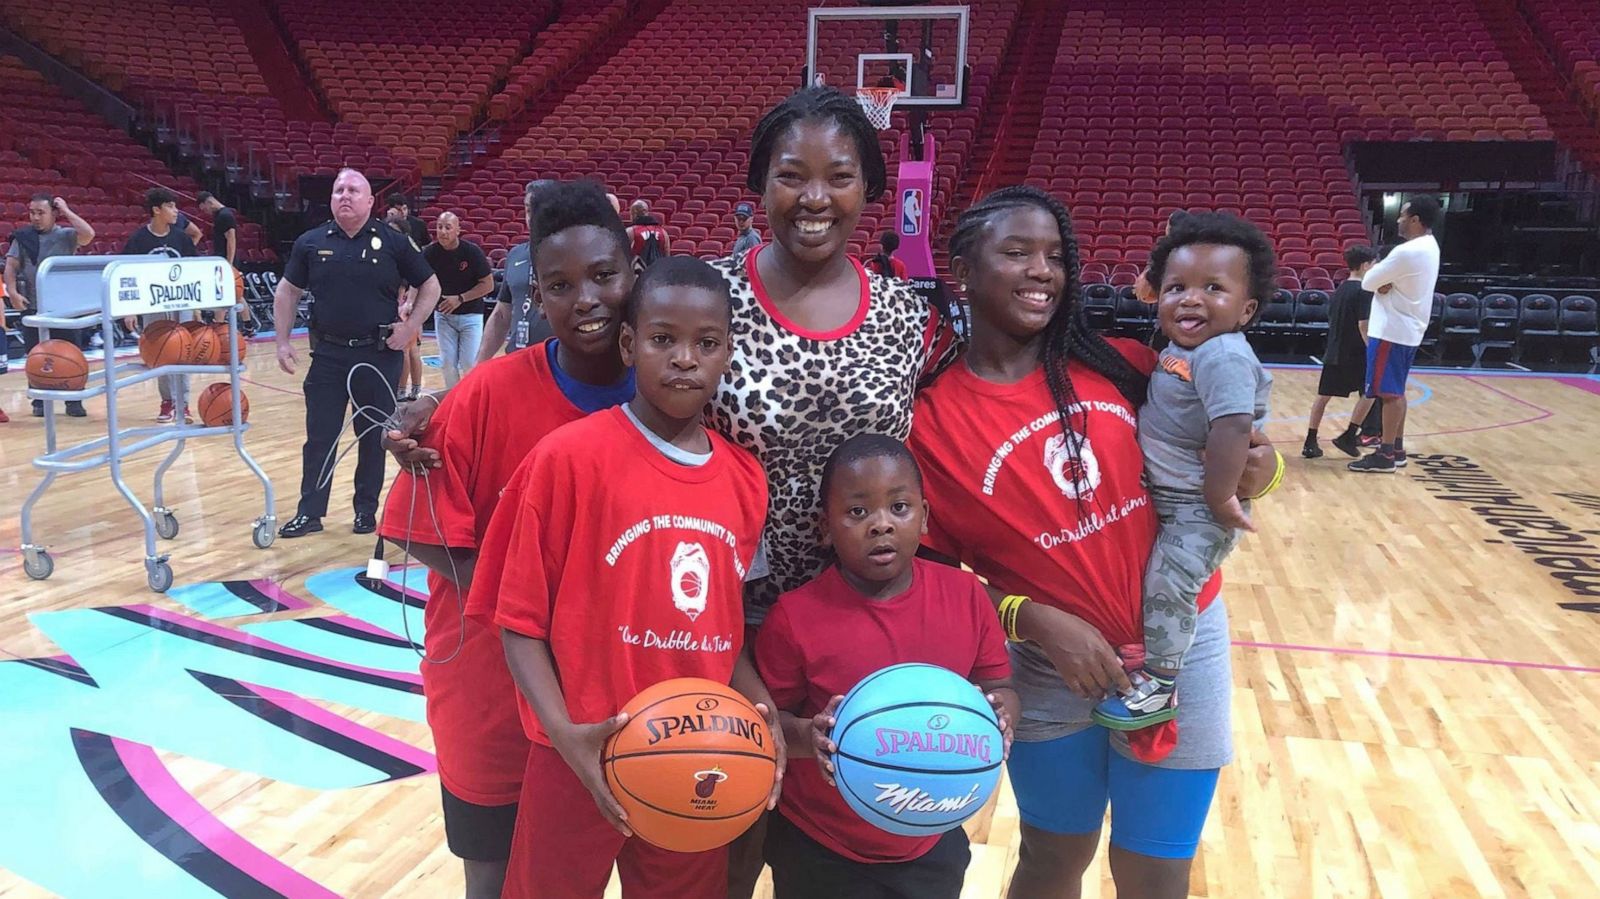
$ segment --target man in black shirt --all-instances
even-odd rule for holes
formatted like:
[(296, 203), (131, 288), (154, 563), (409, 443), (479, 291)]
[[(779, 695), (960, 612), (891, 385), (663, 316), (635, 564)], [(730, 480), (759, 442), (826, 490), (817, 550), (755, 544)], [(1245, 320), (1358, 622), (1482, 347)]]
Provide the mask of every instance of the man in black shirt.
[[(427, 229), (421, 219), (410, 214), (408, 198), (404, 194), (395, 193), (388, 196), (385, 218), (387, 224), (409, 238), (419, 251), (426, 247), (430, 241)], [(415, 399), (420, 393), (423, 374), (420, 336), (417, 342), (406, 348), (399, 390), (400, 400)], [(402, 303), (402, 311), (408, 311), (413, 298), (408, 296)]]
[[(233, 270), (235, 281), (235, 298), (240, 304), (240, 329), (248, 335), (255, 333), (249, 306), (245, 301), (243, 293), (243, 278), (237, 264), (239, 230), (236, 213), (208, 191), (198, 193), (198, 206), (203, 212), (212, 217), (212, 231), (211, 254), (225, 259)], [(208, 311), (206, 318), (212, 316)]]
[[(174, 192), (158, 187), (146, 191), (145, 206), (150, 216), (149, 222), (130, 235), (122, 250), (123, 255), (155, 255), (175, 258), (200, 256), (191, 236), (178, 226), (179, 216)], [(188, 375), (166, 375), (157, 379), (161, 402), (156, 422), (169, 423), (175, 420), (179, 393), (183, 395), (183, 415), (185, 423), (192, 423), (192, 417), (188, 404)], [(144, 325), (169, 316), (149, 315), (141, 317)], [(137, 324), (132, 317), (123, 322), (131, 332)]]
[(436, 241), (424, 249), (424, 256), (439, 279), (441, 294), (434, 321), (446, 387), (453, 387), (476, 363), (483, 334), (484, 318), (483, 298), (494, 292), (493, 271), (484, 251), (475, 243), (462, 239), (460, 220), (454, 212), (444, 212), (437, 218), (435, 230)]
[(214, 195), (207, 191), (201, 191), (198, 196), (198, 206), (203, 212), (212, 217), (212, 255), (223, 257), (232, 266), (236, 265), (237, 245), (237, 221), (235, 211), (223, 205)]
[[(1335, 291), (1330, 304), (1328, 333), (1317, 397), (1312, 407), (1302, 455), (1310, 460), (1324, 455), (1318, 444), (1317, 432), (1329, 400), (1334, 397), (1345, 397), (1364, 388), (1366, 368), (1366, 333), (1373, 293), (1361, 289), (1361, 278), (1376, 260), (1376, 254), (1371, 247), (1359, 246), (1346, 250), (1344, 256), (1350, 275)], [(1334, 445), (1351, 456), (1359, 456), (1358, 446), (1359, 422), (1352, 421), (1345, 433), (1333, 440)]]
[[(385, 454), (381, 446), (382, 424), (393, 412), (405, 348), (415, 342), (439, 298), (439, 282), (412, 242), (372, 216), (373, 198), (369, 182), (360, 172), (345, 168), (335, 180), (331, 203), (334, 220), (306, 231), (296, 240), (275, 294), (275, 321), (285, 324), (276, 333), (278, 366), (293, 375), (298, 361), (288, 326), (304, 291), (315, 293), (310, 330), (311, 364), (304, 383), (307, 439), (303, 449), (301, 493), (297, 515), (280, 530), (280, 536), (294, 538), (321, 530), (329, 499), (333, 451), (351, 402), (359, 410), (351, 422), (359, 440), (354, 502), (354, 533), (363, 534), (375, 532), (379, 496), (384, 483)], [(415, 305), (407, 317), (398, 313), (402, 285), (416, 287)]]
[(385, 221), (408, 236), (419, 250), (430, 242), (427, 227), (421, 219), (411, 214), (408, 198), (403, 194), (395, 193), (388, 196)]

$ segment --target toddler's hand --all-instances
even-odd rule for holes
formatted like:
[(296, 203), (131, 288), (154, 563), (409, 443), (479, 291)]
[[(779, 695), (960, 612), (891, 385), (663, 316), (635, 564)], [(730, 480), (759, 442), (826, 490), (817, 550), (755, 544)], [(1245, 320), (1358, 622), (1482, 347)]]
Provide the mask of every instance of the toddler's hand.
[(1213, 515), (1219, 523), (1226, 527), (1238, 529), (1253, 533), (1256, 529), (1237, 496), (1230, 497), (1221, 506), (1212, 508)]
[(831, 787), (836, 785), (834, 779), (836, 771), (832, 761), (833, 754), (837, 752), (837, 745), (830, 739), (830, 732), (836, 721), (835, 717), (837, 709), (844, 699), (843, 695), (834, 695), (823, 710), (811, 718), (812, 751), (825, 778)]

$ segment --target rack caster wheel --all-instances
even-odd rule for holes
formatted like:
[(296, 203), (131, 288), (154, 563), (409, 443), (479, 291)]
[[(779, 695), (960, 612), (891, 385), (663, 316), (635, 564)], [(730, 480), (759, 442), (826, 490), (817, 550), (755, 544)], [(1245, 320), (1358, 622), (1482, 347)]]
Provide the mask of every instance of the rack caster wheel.
[(255, 524), (252, 534), (252, 540), (257, 549), (265, 549), (271, 546), (276, 538), (276, 531), (272, 521), (260, 521)]
[(38, 580), (48, 579), (52, 575), (54, 566), (53, 560), (46, 550), (25, 550), (24, 561), (24, 571), (31, 579)]
[(157, 510), (154, 515), (154, 523), (156, 532), (161, 538), (169, 540), (174, 539), (179, 533), (180, 525), (174, 514), (169, 510)]
[(164, 593), (173, 585), (173, 573), (166, 560), (147, 562), (147, 583), (152, 592)]

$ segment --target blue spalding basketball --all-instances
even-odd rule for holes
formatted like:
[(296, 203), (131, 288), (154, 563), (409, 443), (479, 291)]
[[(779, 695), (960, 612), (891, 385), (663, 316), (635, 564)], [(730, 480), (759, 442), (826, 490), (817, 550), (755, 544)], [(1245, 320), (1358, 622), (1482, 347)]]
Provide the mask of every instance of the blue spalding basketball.
[(848, 805), (870, 823), (892, 833), (910, 836), (933, 836), (958, 826), (984, 806), (999, 781), (1004, 745), (996, 714), (980, 690), (966, 679), (939, 666), (915, 663), (889, 666), (865, 677), (848, 693), (838, 709), (831, 736), (839, 748), (834, 758), (837, 785)]

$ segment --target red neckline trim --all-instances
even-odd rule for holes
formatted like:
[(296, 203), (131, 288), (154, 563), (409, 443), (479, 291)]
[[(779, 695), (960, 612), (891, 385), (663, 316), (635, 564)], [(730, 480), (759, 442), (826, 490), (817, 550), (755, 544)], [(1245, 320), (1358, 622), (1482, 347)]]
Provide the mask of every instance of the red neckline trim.
[(758, 254), (770, 245), (765, 243), (748, 250), (744, 266), (755, 296), (759, 304), (778, 325), (799, 336), (817, 340), (834, 340), (848, 336), (858, 330), (865, 320), (870, 304), (870, 281), (859, 261), (852, 256), (847, 256), (856, 271), (860, 288), (858, 307), (850, 320), (840, 327), (826, 331), (817, 331), (803, 327), (782, 313), (771, 300), (760, 278), (756, 261)]

